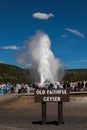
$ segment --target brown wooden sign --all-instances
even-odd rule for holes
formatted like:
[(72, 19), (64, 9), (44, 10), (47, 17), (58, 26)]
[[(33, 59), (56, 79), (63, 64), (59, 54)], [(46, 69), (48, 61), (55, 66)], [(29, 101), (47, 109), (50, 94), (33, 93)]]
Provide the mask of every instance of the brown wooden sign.
[(34, 95), (35, 101), (36, 102), (68, 102), (69, 100), (69, 93), (64, 89), (36, 89), (35, 92), (35, 97)]

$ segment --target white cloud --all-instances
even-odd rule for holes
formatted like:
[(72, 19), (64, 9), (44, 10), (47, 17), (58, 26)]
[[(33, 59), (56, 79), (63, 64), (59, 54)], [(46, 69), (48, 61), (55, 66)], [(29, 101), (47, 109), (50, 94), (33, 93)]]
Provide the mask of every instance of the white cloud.
[(87, 63), (87, 60), (78, 60), (74, 61), (70, 61), (65, 63), (70, 66), (77, 65), (78, 64), (79, 65)]
[(61, 35), (61, 38), (67, 38), (69, 36), (65, 35)]
[(53, 17), (55, 16), (51, 13), (48, 14), (44, 13), (37, 12), (32, 15), (34, 18), (45, 20), (50, 19), (48, 18)]
[(0, 63), (3, 63), (1, 60)]
[(67, 29), (67, 31), (72, 33), (82, 38), (84, 38), (84, 34), (80, 32), (77, 30), (72, 29), (68, 28), (65, 28), (66, 31)]
[(32, 65), (30, 64), (26, 64), (25, 67), (32, 67)]
[(81, 60), (78, 60), (65, 62), (65, 68), (67, 69), (71, 68), (70, 69), (74, 68), (77, 69), (82, 68), (86, 68), (87, 60), (85, 59)]
[(77, 63), (87, 63), (87, 60), (78, 60), (77, 61), (73, 61), (69, 62), (72, 64)]
[(20, 48), (18, 47), (14, 45), (15, 46), (11, 45), (9, 46), (3, 46), (2, 49), (9, 50), (16, 50)]

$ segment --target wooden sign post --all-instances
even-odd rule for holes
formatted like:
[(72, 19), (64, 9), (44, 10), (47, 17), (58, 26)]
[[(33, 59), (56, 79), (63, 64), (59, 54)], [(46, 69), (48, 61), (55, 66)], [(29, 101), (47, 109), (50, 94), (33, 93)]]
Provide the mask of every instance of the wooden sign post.
[(58, 104), (58, 119), (57, 124), (63, 124), (63, 102), (68, 102), (69, 100), (69, 93), (64, 89), (43, 89), (39, 88), (41, 89), (37, 89), (36, 88), (35, 93), (34, 99), (35, 97), (35, 102), (39, 102), (42, 103), (42, 124), (46, 124), (46, 103), (49, 102), (57, 102)]
[(58, 102), (58, 124), (61, 124), (59, 125), (63, 124), (63, 102)]
[(42, 102), (42, 124), (46, 124), (46, 102)]

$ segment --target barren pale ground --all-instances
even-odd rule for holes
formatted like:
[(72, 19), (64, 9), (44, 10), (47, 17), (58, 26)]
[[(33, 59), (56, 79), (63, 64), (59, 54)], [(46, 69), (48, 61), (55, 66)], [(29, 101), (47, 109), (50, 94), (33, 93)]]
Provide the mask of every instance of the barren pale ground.
[[(2, 100), (2, 97), (0, 97), (0, 130), (50, 130), (48, 129), (53, 130), (86, 130), (87, 128), (87, 97), (72, 97), (70, 98), (70, 102), (63, 103), (63, 116), (64, 124), (62, 125), (49, 124), (44, 125), (36, 124), (32, 124), (32, 121), (40, 121), (41, 119), (41, 104), (39, 103), (35, 103), (33, 97), (25, 96), (20, 97), (16, 96), (17, 97), (10, 97), (11, 100)], [(47, 103), (47, 121), (53, 121), (57, 120), (57, 103)]]

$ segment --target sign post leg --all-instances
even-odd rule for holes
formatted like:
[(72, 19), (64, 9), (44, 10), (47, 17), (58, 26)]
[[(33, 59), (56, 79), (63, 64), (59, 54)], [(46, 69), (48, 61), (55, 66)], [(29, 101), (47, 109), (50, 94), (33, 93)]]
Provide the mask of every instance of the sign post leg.
[(58, 123), (59, 125), (63, 124), (63, 102), (58, 102)]
[(46, 124), (46, 102), (42, 102), (42, 124)]

